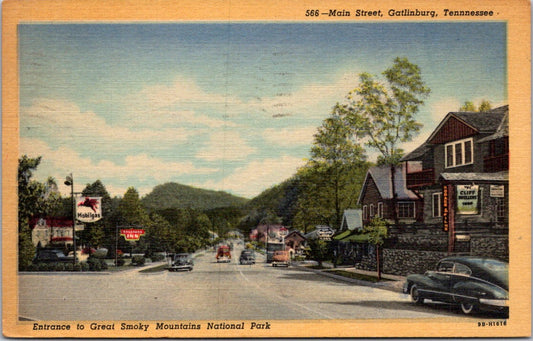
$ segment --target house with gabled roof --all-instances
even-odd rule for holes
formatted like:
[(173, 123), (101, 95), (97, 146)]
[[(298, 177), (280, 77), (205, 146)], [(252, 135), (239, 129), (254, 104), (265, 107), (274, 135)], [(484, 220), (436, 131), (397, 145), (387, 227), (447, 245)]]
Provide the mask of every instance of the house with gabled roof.
[[(485, 244), (490, 245), (501, 252), (494, 255), (503, 258), (508, 257), (508, 236), (498, 238), (498, 235), (506, 235), (508, 231), (508, 204), (509, 134), (508, 126), (509, 106), (505, 105), (486, 112), (450, 112), (446, 116), (423, 144), (402, 158), (406, 171), (406, 187), (423, 199), (424, 210), (422, 217), (424, 228), (435, 231), (442, 231), (448, 238), (448, 252), (472, 252), (472, 240), (484, 236), (492, 236), (490, 241), (484, 240)], [(474, 253), (484, 255), (487, 251), (475, 251)]]
[[(389, 235), (381, 249), (383, 273), (404, 275), (411, 273), (420, 273), (430, 268), (441, 258), (451, 254), (462, 254), (495, 258), (507, 261), (509, 256), (508, 226), (509, 210), (509, 127), (509, 107), (505, 105), (486, 112), (449, 112), (424, 143), (403, 157), (401, 165), (395, 168), (396, 199), (399, 219), (397, 223), (392, 221), (392, 188), (390, 167), (372, 167), (368, 172), (358, 200), (363, 209), (363, 225), (367, 224), (374, 215), (388, 220)], [(353, 243), (350, 250), (364, 249), (363, 255), (354, 264), (358, 268), (375, 270), (374, 251), (369, 245), (365, 246), (363, 233), (357, 234), (350, 233), (337, 239)]]
[[(394, 186), (392, 185), (391, 166), (382, 166), (372, 167), (368, 170), (358, 199), (358, 203), (362, 208), (362, 217), (363, 225), (368, 224), (372, 218), (376, 216), (394, 223), (394, 203), (396, 207), (397, 216), (400, 223), (413, 223), (422, 220), (423, 204), (420, 198), (406, 186), (406, 170), (403, 164), (395, 167)], [(393, 200), (393, 187), (395, 194), (395, 200)]]

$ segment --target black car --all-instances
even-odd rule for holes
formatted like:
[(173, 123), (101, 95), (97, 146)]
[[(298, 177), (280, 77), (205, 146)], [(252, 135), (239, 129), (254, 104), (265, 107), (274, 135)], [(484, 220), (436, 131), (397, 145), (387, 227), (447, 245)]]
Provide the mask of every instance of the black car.
[(478, 310), (487, 310), (500, 312), (508, 314), (509, 298), (508, 271), (508, 263), (493, 259), (478, 257), (461, 257), (457, 256), (442, 259), (438, 263), (435, 271), (428, 271), (424, 274), (408, 275), (402, 292), (410, 294), (412, 301), (416, 304), (422, 304), (427, 299), (460, 305), (463, 313), (470, 314)]
[(173, 259), (171, 265), (168, 269), (170, 271), (178, 271), (183, 270), (192, 271), (194, 266), (194, 263), (190, 254), (186, 253), (178, 253), (173, 256)]
[(243, 250), (240, 255), (239, 259), (239, 263), (242, 265), (243, 264), (255, 264), (255, 254), (253, 250)]
[(33, 260), (33, 264), (42, 263), (67, 262), (74, 262), (74, 257), (66, 256), (62, 250), (56, 249), (38, 249)]

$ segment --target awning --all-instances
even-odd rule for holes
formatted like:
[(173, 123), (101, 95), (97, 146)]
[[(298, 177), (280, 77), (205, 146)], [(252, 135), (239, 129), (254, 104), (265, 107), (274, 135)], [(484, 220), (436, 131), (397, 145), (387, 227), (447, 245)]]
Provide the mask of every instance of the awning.
[(338, 240), (345, 242), (352, 242), (361, 243), (368, 242), (369, 238), (369, 234), (353, 234), (346, 236), (343, 238)]
[(349, 230), (347, 230), (335, 236), (333, 236), (333, 239), (336, 240), (340, 240), (350, 235), (353, 231)]

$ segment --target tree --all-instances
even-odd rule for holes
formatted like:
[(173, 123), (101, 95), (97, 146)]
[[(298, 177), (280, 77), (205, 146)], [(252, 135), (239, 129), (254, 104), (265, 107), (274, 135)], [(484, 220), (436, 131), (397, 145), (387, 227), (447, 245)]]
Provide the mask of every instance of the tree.
[(422, 80), (420, 67), (409, 62), (407, 58), (396, 57), (393, 65), (382, 73), (385, 78), (386, 82), (377, 80), (370, 73), (361, 73), (359, 86), (347, 95), (348, 103), (346, 114), (346, 120), (352, 129), (354, 134), (366, 139), (366, 145), (379, 151), (378, 165), (388, 165), (391, 169), (391, 180), (393, 197), (394, 219), (397, 224), (395, 180), (394, 182), (395, 167), (399, 164), (404, 152), (399, 146), (402, 142), (410, 141), (419, 131), (422, 125), (414, 119), (430, 90)]
[(314, 137), (314, 141), (311, 150), (311, 158), (309, 161), (309, 166), (322, 175), (323, 190), (319, 194), (326, 195), (333, 206), (334, 215), (332, 224), (334, 228), (338, 228), (341, 223), (343, 209), (346, 208), (343, 204), (343, 199), (352, 197), (349, 193), (343, 193), (343, 189), (351, 189), (349, 185), (354, 180), (351, 176), (353, 171), (366, 165), (366, 156), (364, 150), (357, 140), (357, 136), (353, 134), (349, 126), (345, 124), (344, 118), (347, 112), (347, 108), (337, 103), (334, 107), (330, 116), (324, 120)]
[(380, 257), (379, 258), (380, 247), (384, 242), (384, 240), (387, 236), (387, 228), (385, 220), (376, 216), (371, 221), (368, 225), (364, 227), (363, 231), (368, 234), (368, 243), (375, 245), (376, 255), (376, 259), (378, 280), (381, 280)]
[(44, 184), (31, 179), (34, 173), (41, 161), (41, 157), (33, 158), (24, 155), (19, 159), (18, 170), (18, 226), (19, 248), (18, 252), (19, 260), (19, 269), (25, 269), (31, 264), (35, 251), (31, 237), (31, 230), (29, 225), (31, 217), (45, 217), (52, 212), (56, 211), (60, 205), (60, 195), (57, 189), (57, 184), (53, 178), (48, 178)]
[(121, 217), (122, 222), (126, 225), (139, 226), (144, 226), (148, 223), (149, 219), (148, 215), (142, 205), (137, 190), (133, 187), (129, 187), (126, 192), (124, 196), (120, 202), (118, 207), (118, 211)]
[(311, 239), (307, 241), (308, 245), (308, 249), (306, 251), (308, 257), (313, 260), (317, 261), (319, 267), (322, 267), (324, 261), (328, 259), (329, 255), (329, 249), (328, 244), (326, 241), (319, 239)]
[(486, 112), (491, 110), (493, 108), (488, 100), (482, 100), (477, 108), (476, 108), (475, 104), (471, 101), (465, 101), (463, 105), (459, 108), (459, 111), (466, 112)]

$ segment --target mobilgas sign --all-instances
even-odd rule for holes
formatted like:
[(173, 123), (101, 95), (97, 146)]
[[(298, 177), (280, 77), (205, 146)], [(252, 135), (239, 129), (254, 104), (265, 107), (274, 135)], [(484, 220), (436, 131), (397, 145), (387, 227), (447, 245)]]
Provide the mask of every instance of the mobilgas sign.
[(96, 222), (102, 218), (101, 207), (101, 197), (78, 197), (76, 201), (76, 219), (83, 222)]

